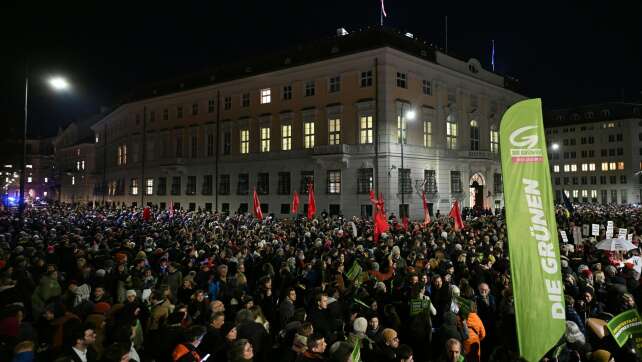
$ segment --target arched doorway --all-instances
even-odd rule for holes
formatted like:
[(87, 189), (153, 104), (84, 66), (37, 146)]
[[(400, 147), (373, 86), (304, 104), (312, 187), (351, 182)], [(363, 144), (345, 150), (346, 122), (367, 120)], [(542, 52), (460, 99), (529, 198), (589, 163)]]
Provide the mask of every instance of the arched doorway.
[(472, 209), (472, 207), (484, 208), (484, 187), (486, 183), (484, 176), (480, 173), (475, 173), (470, 179), (469, 188), (470, 186), (469, 192), (470, 196), (469, 198), (470, 202), (469, 205)]

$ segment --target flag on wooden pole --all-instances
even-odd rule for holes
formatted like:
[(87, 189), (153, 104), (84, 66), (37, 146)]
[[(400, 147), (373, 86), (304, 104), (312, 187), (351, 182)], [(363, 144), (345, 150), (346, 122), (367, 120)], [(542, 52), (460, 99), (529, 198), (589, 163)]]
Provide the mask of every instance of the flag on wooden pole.
[(291, 206), (291, 212), (292, 214), (296, 214), (298, 212), (299, 204), (299, 196), (297, 192), (295, 191), (293, 196), (293, 200)]
[(254, 189), (253, 196), (253, 208), (255, 217), (261, 221), (262, 221), (263, 217), (260, 201), (258, 195), (256, 191), (256, 189)]
[(316, 206), (314, 192), (314, 187), (312, 183), (308, 184), (308, 206), (307, 215), (308, 219), (312, 219), (313, 218), (315, 213), (316, 213)]

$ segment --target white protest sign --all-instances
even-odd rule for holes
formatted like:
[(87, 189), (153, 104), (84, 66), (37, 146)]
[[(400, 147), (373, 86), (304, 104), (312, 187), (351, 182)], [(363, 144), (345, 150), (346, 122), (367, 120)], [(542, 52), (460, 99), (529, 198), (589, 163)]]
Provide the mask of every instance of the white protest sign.
[(631, 233), (627, 235), (627, 240), (632, 241), (633, 235), (633, 233)]
[(613, 238), (614, 226), (613, 221), (608, 221), (607, 223), (606, 238)]
[(627, 229), (625, 228), (619, 228), (618, 233), (618, 239), (625, 239), (627, 235)]
[(582, 235), (585, 236), (589, 236), (590, 225), (588, 224), (584, 224), (582, 227)]
[(599, 224), (592, 224), (592, 228), (591, 235), (594, 236), (599, 236)]
[(568, 243), (568, 240), (566, 232), (564, 230), (560, 230), (560, 232), (562, 239), (564, 243)]

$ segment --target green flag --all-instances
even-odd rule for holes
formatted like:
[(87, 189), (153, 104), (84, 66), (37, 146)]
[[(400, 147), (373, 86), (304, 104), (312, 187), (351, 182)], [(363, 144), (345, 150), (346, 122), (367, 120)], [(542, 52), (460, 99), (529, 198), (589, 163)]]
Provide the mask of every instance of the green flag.
[(521, 356), (530, 361), (538, 361), (552, 348), (556, 345), (565, 330), (565, 313), (556, 222), (552, 199), (552, 191), (541, 110), (541, 102), (538, 98), (519, 102), (508, 109), (502, 118), (500, 126), (500, 145), (507, 227), (508, 231), (509, 251), (518, 341)]
[(642, 322), (637, 309), (630, 309), (612, 318), (607, 324), (609, 331), (620, 347), (622, 347), (632, 335), (635, 335), (636, 343), (636, 349), (640, 334), (642, 334)]
[(354, 362), (359, 362), (361, 361), (360, 354), (360, 339), (355, 340), (355, 344), (351, 355), (352, 359), (350, 359)]
[(352, 281), (354, 281), (359, 275), (362, 271), (362, 269), (360, 265), (357, 261), (354, 261), (351, 267), (346, 274), (347, 278)]
[(472, 309), (472, 305), (473, 303), (472, 301), (462, 297), (458, 296), (453, 296), (455, 302), (458, 304), (459, 308), (459, 314), (460, 314), (462, 318), (467, 319)]

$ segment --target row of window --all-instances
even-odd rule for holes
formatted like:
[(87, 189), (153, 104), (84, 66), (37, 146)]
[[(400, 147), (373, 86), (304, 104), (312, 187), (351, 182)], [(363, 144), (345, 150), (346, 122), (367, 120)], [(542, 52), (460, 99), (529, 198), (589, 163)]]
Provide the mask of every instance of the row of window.
[[(610, 149), (600, 149), (600, 157), (609, 157), (620, 156), (624, 155), (624, 148), (612, 148)], [(580, 153), (580, 158), (591, 158), (595, 157), (595, 150), (581, 150)], [(565, 151), (562, 155), (562, 159), (577, 159), (577, 151)], [(549, 152), (549, 160), (560, 160), (560, 152)], [(639, 152), (642, 156), (642, 147)]]
[[(327, 83), (327, 88), (329, 93), (337, 93), (341, 91), (342, 77), (339, 75), (328, 78)], [(360, 71), (359, 86), (364, 88), (373, 86), (373, 74), (372, 70)], [(317, 82), (314, 80), (310, 80), (303, 83), (302, 94), (305, 97), (312, 97), (316, 95)], [(263, 88), (259, 90), (259, 96), (258, 100), (260, 104), (268, 104), (272, 102), (272, 88)], [(292, 100), (293, 95), (293, 86), (290, 84), (282, 85), (280, 98), (284, 101)], [(397, 72), (396, 79), (397, 86), (401, 88), (408, 88), (408, 77), (407, 73), (401, 72)], [(241, 108), (245, 108), (250, 107), (251, 101), (251, 95), (248, 91), (239, 96), (239, 104)], [(427, 95), (432, 95), (432, 84), (430, 80), (422, 80), (421, 85), (422, 94)], [(232, 96), (225, 96), (223, 99), (223, 106), (224, 110), (231, 110), (233, 105), (233, 100)], [(185, 112), (184, 105), (176, 105), (175, 115), (177, 119), (183, 119)], [(208, 102), (207, 112), (212, 114), (215, 110), (215, 100), (211, 98)], [(191, 106), (191, 115), (195, 116), (199, 114), (199, 103), (193, 103)], [(169, 120), (169, 109), (165, 108), (162, 112), (162, 120)], [(156, 119), (156, 111), (152, 110), (149, 114), (149, 121), (153, 123)], [(140, 124), (141, 117), (140, 113), (135, 115), (136, 125)], [(95, 140), (98, 142), (98, 135)]]
[[(359, 116), (359, 144), (371, 144), (373, 140), (373, 117), (369, 115)], [(185, 153), (183, 145), (183, 135), (175, 136), (174, 149), (175, 157), (184, 157), (190, 155), (195, 159), (198, 155), (198, 140), (196, 135), (191, 136), (190, 154)], [(329, 118), (328, 123), (328, 142), (331, 146), (341, 144), (341, 118)], [(316, 130), (315, 121), (304, 121), (303, 126), (303, 147), (307, 149), (314, 148), (315, 144)], [(285, 151), (292, 150), (292, 124), (282, 124), (281, 131), (280, 150)], [(259, 152), (271, 152), (271, 127), (260, 127), (259, 132)], [(446, 136), (448, 149), (456, 149), (458, 132), (457, 125), (451, 117), (447, 123)], [(239, 153), (244, 154), (250, 153), (250, 134), (249, 129), (245, 128), (239, 131)], [(428, 120), (423, 120), (423, 145), (428, 148), (433, 146), (432, 122)], [(477, 121), (473, 120), (471, 124), (471, 150), (479, 150), (480, 140), (480, 134)], [(232, 143), (231, 132), (226, 130), (223, 134), (223, 144), (222, 151), (223, 155), (231, 155)], [(117, 145), (117, 165), (127, 165), (127, 144)], [(491, 129), (489, 136), (491, 152), (499, 153), (499, 135), (497, 130)], [(398, 142), (401, 142), (401, 134), (404, 138), (404, 143), (407, 143), (406, 121), (398, 117)], [(214, 135), (208, 133), (206, 141), (206, 153), (208, 157), (214, 155)], [(149, 142), (148, 147), (154, 144)]]
[[(582, 176), (580, 177), (564, 177), (562, 178), (558, 177), (554, 177), (554, 184), (559, 186), (560, 185), (589, 185), (597, 185), (597, 176)], [(608, 178), (609, 184), (617, 184), (618, 179), (616, 175), (609, 175)], [(599, 175), (599, 184), (603, 185), (607, 184), (607, 175)], [(619, 180), (619, 184), (627, 184), (627, 175), (620, 175)]]
[[(167, 194), (168, 177), (145, 178), (144, 189), (145, 195), (157, 195), (162, 196)], [(367, 194), (374, 188), (373, 168), (360, 168), (357, 173), (357, 194)], [(327, 170), (326, 175), (326, 194), (341, 194), (341, 170)], [(424, 178), (420, 189), (430, 195), (438, 194), (436, 170), (424, 170)], [(413, 194), (413, 187), (410, 169), (398, 169), (398, 183), (399, 193)], [(291, 191), (291, 172), (278, 172), (276, 195), (289, 195)], [(270, 194), (270, 173), (257, 173), (256, 190), (258, 194), (265, 195)], [(236, 195), (248, 195), (250, 190), (250, 174), (241, 172), (237, 176)], [(314, 171), (301, 171), (300, 178), (299, 193), (307, 195), (308, 185), (314, 185)], [(109, 182), (107, 186), (109, 196), (121, 196), (125, 194), (125, 181), (121, 179)], [(231, 175), (222, 173), (219, 178), (218, 191), (220, 195), (231, 195)], [(450, 179), (451, 193), (462, 193), (463, 191), (460, 171), (450, 171)], [(213, 195), (213, 175), (204, 175), (201, 186), (201, 195)], [(182, 195), (182, 176), (175, 176), (170, 179), (170, 195)], [(197, 176), (187, 176), (187, 183), (185, 189), (185, 195), (197, 195)], [(138, 178), (131, 178), (129, 185), (129, 195), (139, 195), (140, 187)], [(503, 188), (501, 174), (494, 173), (494, 193), (501, 194)]]
[[(601, 162), (601, 171), (605, 171), (624, 170), (624, 162), (620, 161), (621, 162)], [(583, 172), (596, 171), (596, 163), (584, 163), (580, 165), (580, 170)], [(578, 172), (578, 164), (563, 164), (563, 172)], [(553, 165), (553, 173), (559, 173), (562, 165)]]
[[(575, 202), (582, 202), (586, 203), (590, 202), (594, 203), (598, 203), (598, 190), (564, 190), (564, 192), (568, 198), (571, 198)], [(600, 199), (602, 204), (613, 203), (618, 203), (618, 190), (612, 190), (600, 190)], [(622, 189), (620, 192), (620, 202), (624, 204), (628, 203), (628, 190)], [(561, 201), (562, 197), (561, 190), (555, 190), (556, 200)], [(609, 191), (610, 191), (610, 202), (609, 199)]]

